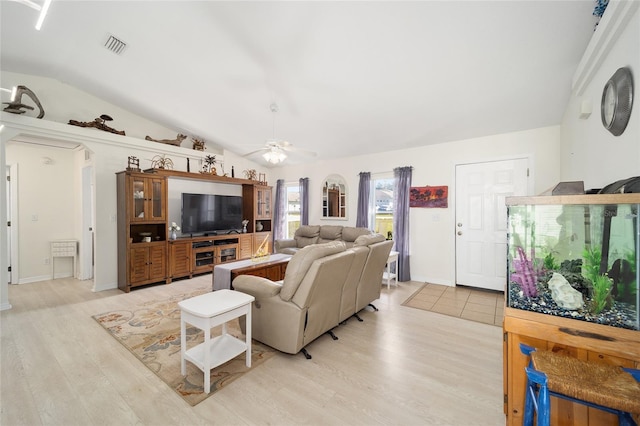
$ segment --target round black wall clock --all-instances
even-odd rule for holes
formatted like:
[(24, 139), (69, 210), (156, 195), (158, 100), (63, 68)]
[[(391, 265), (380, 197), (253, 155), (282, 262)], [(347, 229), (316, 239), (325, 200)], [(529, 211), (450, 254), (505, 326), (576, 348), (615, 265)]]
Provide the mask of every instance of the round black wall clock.
[(624, 131), (630, 118), (633, 102), (633, 80), (631, 72), (628, 68), (619, 68), (608, 81), (605, 86), (603, 91), (601, 103), (601, 117), (604, 127), (608, 130), (615, 136), (621, 135)]

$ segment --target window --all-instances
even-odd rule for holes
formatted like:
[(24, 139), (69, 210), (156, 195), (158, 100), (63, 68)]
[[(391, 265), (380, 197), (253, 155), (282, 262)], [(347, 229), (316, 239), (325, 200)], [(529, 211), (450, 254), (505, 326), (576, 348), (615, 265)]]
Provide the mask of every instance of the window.
[(287, 238), (293, 238), (295, 231), (300, 227), (301, 217), (300, 209), (301, 205), (299, 185), (298, 183), (290, 183), (286, 185), (286, 196), (287, 200), (286, 209), (286, 232)]
[(373, 226), (372, 229), (376, 232), (381, 234), (388, 238), (392, 237), (393, 223), (393, 216), (394, 208), (393, 204), (394, 194), (394, 181), (393, 177), (383, 176), (376, 178), (372, 178), (373, 194), (371, 198), (371, 205), (369, 210), (371, 214), (370, 222)]

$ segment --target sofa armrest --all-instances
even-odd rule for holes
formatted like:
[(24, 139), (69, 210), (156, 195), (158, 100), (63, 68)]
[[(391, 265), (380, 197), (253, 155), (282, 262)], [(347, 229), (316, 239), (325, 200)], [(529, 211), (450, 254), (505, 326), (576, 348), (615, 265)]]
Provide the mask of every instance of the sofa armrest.
[(257, 300), (271, 297), (279, 294), (282, 288), (282, 284), (270, 280), (265, 278), (249, 275), (239, 275), (232, 282), (233, 289), (254, 296)]
[(289, 248), (296, 248), (297, 244), (296, 240), (292, 239), (282, 239), (278, 240), (274, 240), (274, 248), (276, 253), (280, 253), (281, 248), (282, 249)]

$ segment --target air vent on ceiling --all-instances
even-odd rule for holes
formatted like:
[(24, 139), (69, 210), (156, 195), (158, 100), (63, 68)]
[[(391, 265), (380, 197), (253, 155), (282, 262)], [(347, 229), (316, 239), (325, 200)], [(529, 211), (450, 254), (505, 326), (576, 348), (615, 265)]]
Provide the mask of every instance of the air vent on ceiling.
[(127, 46), (127, 44), (121, 40), (109, 34), (107, 39), (104, 45), (104, 47), (116, 54), (120, 55), (123, 53)]

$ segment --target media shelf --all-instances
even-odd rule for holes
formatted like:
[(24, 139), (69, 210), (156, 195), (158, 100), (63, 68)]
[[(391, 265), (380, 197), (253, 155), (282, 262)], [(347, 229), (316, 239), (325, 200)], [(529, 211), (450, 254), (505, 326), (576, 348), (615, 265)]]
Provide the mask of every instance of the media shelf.
[[(159, 169), (150, 169), (143, 172), (127, 170), (116, 173), (117, 203), (118, 271), (118, 287), (127, 293), (134, 287), (158, 283), (169, 283), (174, 279), (212, 272), (216, 264), (250, 258), (258, 247), (266, 248), (268, 252), (272, 252), (272, 188), (261, 182), (224, 176)], [(232, 232), (221, 235), (193, 236), (170, 240), (168, 229), (171, 219), (168, 214), (168, 183), (170, 179), (202, 180), (242, 186), (242, 214), (248, 221), (246, 233)]]
[(238, 260), (239, 238), (230, 238), (227, 236), (218, 236), (216, 237), (195, 237), (191, 238), (191, 247), (193, 255), (193, 262), (192, 269), (194, 274), (212, 272), (214, 264), (222, 263)]

